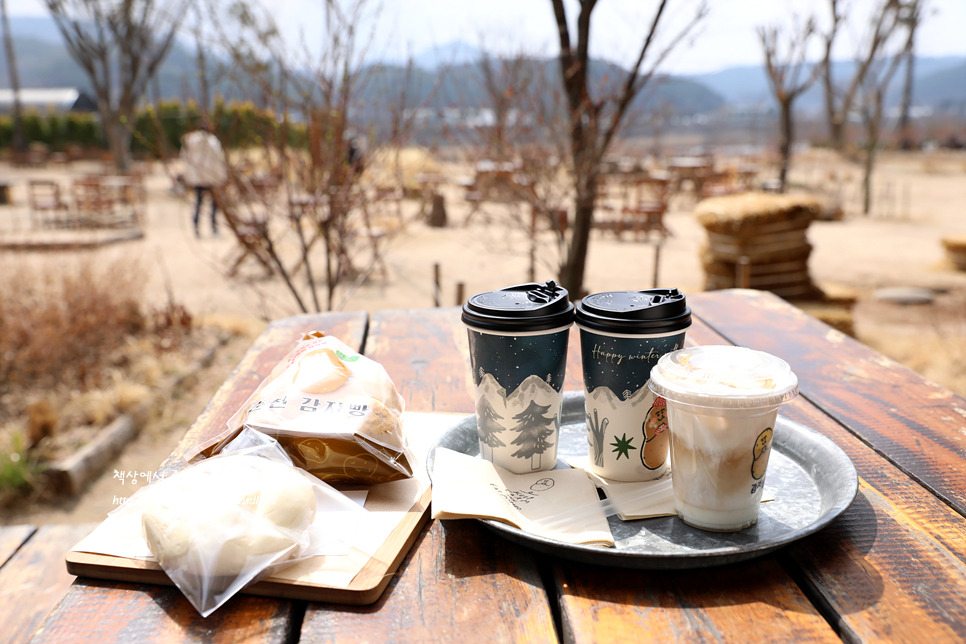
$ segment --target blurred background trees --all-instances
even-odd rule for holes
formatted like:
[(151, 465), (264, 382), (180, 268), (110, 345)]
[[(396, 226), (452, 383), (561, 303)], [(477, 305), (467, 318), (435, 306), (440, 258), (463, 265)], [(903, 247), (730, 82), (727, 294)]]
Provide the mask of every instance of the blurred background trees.
[(96, 96), (102, 129), (119, 170), (126, 170), (130, 160), (131, 124), (134, 112), (145, 94), (148, 85), (171, 48), (188, 6), (188, 0), (169, 2), (149, 0), (44, 0), (70, 54), (86, 73)]

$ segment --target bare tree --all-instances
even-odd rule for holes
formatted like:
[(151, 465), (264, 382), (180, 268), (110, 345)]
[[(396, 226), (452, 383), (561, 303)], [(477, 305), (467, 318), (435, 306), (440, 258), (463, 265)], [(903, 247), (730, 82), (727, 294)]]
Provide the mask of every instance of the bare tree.
[[(667, 0), (660, 0), (649, 26), (643, 30), (644, 41), (618, 92), (595, 97), (589, 85), (591, 17), (598, 0), (581, 0), (573, 39), (563, 0), (551, 0), (559, 36), (560, 51), (558, 56), (563, 87), (566, 95), (570, 125), (569, 142), (575, 201), (574, 227), (564, 267), (560, 276), (561, 283), (575, 298), (582, 293), (601, 162), (619, 130), (632, 101), (652, 78), (658, 67), (670, 53), (707, 14), (707, 5), (703, 2), (698, 6), (692, 19), (662, 48), (655, 52), (656, 41), (660, 33)], [(646, 58), (650, 64), (644, 66)]]
[(6, 7), (6, 0), (0, 0), (0, 15), (4, 36), (4, 44), (8, 66), (10, 83), (13, 94), (13, 137), (12, 141), (13, 149), (16, 153), (21, 154), (26, 150), (26, 146), (20, 98), (20, 82), (13, 41), (10, 29)]
[(812, 17), (803, 24), (793, 17), (793, 23), (787, 32), (780, 26), (759, 27), (757, 31), (764, 51), (766, 71), (775, 97), (779, 105), (780, 123), (780, 140), (779, 147), (781, 162), (779, 173), (780, 190), (784, 193), (794, 137), (793, 118), (793, 102), (814, 83), (821, 71), (821, 65), (813, 65), (811, 71), (807, 70), (806, 58), (809, 42), (815, 33), (815, 23)]
[(126, 170), (129, 162), (132, 123), (134, 112), (150, 81), (170, 50), (188, 5), (188, 0), (175, 0), (160, 3), (153, 0), (44, 0), (64, 40), (68, 52), (87, 74), (96, 95), (103, 128), (118, 170)]
[(899, 118), (897, 128), (900, 138), (900, 145), (905, 149), (909, 149), (913, 146), (910, 122), (910, 116), (913, 94), (915, 57), (915, 36), (922, 19), (925, 0), (909, 0), (900, 5), (899, 12), (899, 19), (907, 31), (907, 37), (903, 54), (905, 65), (905, 72)]
[(854, 108), (856, 97), (872, 64), (884, 42), (888, 39), (896, 22), (889, 17), (894, 16), (899, 0), (876, 0), (870, 22), (870, 30), (864, 37), (856, 56), (854, 69), (850, 80), (844, 85), (837, 84), (834, 78), (831, 57), (835, 40), (846, 19), (845, 11), (838, 0), (829, 0), (831, 13), (831, 26), (824, 36), (824, 54), (822, 62), (822, 70), (827, 118), (831, 145), (840, 152), (845, 149), (845, 128), (849, 114)]
[[(486, 98), (486, 106), (492, 111), (492, 123), (473, 127), (473, 135), (468, 145), (480, 157), (497, 163), (501, 167), (512, 167), (512, 173), (502, 172), (499, 185), (486, 185), (487, 177), (477, 177), (478, 209), (485, 210), (488, 219), (503, 223), (497, 247), (515, 256), (518, 251), (506, 242), (520, 232), (529, 245), (529, 281), (536, 280), (538, 262), (557, 275), (561, 272), (569, 236), (566, 205), (571, 196), (567, 181), (567, 116), (561, 89), (546, 61), (531, 57), (522, 52), (506, 56), (494, 56), (481, 47), (483, 54), (478, 65)], [(498, 200), (498, 204), (483, 203), (491, 199)]]
[(191, 30), (194, 36), (196, 48), (195, 57), (195, 65), (198, 84), (197, 91), (199, 108), (203, 114), (208, 114), (211, 104), (211, 96), (208, 66), (208, 56), (206, 50), (206, 45), (203, 33), (203, 16), (199, 7), (195, 7), (196, 19), (195, 23)]
[(901, 25), (905, 30), (904, 44), (900, 50), (889, 53), (884, 44), (870, 66), (860, 90), (859, 105), (865, 132), (864, 143), (863, 213), (868, 215), (871, 210), (872, 177), (875, 156), (879, 143), (883, 117), (884, 99), (895, 73), (910, 47), (910, 42), (914, 37), (914, 27), (909, 22), (904, 22), (898, 10), (891, 12), (889, 27), (893, 33), (898, 33)]
[[(233, 2), (226, 13), (212, 8), (213, 26), (232, 63), (234, 92), (262, 108), (261, 116), (245, 126), (247, 137), (256, 144), (229, 156), (229, 185), (216, 191), (216, 200), (239, 244), (241, 258), (254, 257), (270, 275), (280, 280), (301, 312), (339, 309), (338, 294), (344, 299), (382, 263), (382, 255), (393, 232), (374, 222), (381, 208), (389, 204), (378, 199), (364, 169), (367, 162), (358, 157), (366, 125), (353, 119), (358, 94), (369, 80), (373, 69), (364, 65), (368, 43), (355, 32), (367, 5), (365, 0), (326, 1), (323, 50), (316, 55), (302, 42), (285, 41), (275, 24), (269, 9), (254, 2)], [(389, 142), (369, 139), (368, 159), (389, 156), (376, 145), (399, 146), (411, 127), (404, 92), (391, 111), (399, 120), (392, 123)]]

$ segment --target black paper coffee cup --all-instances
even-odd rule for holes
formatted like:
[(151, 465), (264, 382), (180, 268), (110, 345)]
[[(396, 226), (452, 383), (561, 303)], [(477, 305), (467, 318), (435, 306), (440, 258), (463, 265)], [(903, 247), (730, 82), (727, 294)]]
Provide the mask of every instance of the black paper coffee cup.
[(664, 400), (654, 395), (647, 386), (651, 369), (663, 355), (683, 347), (686, 329), (691, 325), (691, 313), (683, 293), (675, 289), (651, 289), (638, 291), (617, 291), (593, 294), (586, 297), (576, 306), (576, 322), (580, 332), (581, 352), (588, 433), (589, 463), (592, 472), (604, 478), (621, 481), (642, 481), (660, 477), (666, 469), (668, 458), (667, 416)]
[(575, 310), (565, 289), (550, 281), (544, 284), (528, 283), (473, 295), (463, 307), (461, 319), (467, 326), (481, 456), (516, 474), (550, 470), (555, 467), (569, 335)]

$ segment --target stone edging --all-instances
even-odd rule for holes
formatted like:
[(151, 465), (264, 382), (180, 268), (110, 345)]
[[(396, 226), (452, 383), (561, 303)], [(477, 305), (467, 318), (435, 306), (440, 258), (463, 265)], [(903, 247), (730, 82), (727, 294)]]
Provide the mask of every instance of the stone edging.
[[(104, 471), (104, 467), (117, 457), (124, 447), (137, 437), (141, 429), (141, 423), (131, 414), (122, 414), (98, 433), (96, 437), (71, 456), (59, 460), (48, 467), (45, 474), (57, 491), (75, 496), (81, 492)], [(229, 336), (218, 337), (217, 342), (201, 357), (193, 367), (171, 381), (169, 385), (160, 389), (168, 394), (159, 397), (160, 401), (169, 399), (173, 393), (185, 388), (189, 380), (195, 376), (197, 372), (211, 365), (218, 349), (228, 342)]]

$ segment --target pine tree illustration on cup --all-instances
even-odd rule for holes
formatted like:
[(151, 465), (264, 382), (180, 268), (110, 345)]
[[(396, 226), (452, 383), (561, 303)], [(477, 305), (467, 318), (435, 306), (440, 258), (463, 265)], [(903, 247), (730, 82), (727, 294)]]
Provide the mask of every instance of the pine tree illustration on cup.
[[(483, 397), (480, 402), (477, 420), (478, 432), (480, 443), (481, 455), (484, 459), (494, 461), (494, 449), (498, 447), (504, 447), (506, 446), (497, 435), (506, 429), (496, 421), (504, 419), (496, 411), (488, 398)], [(486, 453), (485, 447), (489, 447), (489, 457)]]
[(598, 412), (595, 408), (593, 414), (593, 419), (587, 414), (587, 423), (590, 434), (593, 438), (591, 445), (594, 456), (594, 463), (599, 467), (603, 467), (604, 442), (606, 428), (609, 422), (607, 418), (600, 420), (598, 418)]
[(559, 429), (559, 419), (555, 413), (551, 419), (544, 415), (550, 410), (550, 405), (541, 405), (531, 400), (526, 409), (512, 418), (519, 424), (511, 430), (519, 434), (510, 444), (521, 447), (511, 455), (517, 458), (531, 458), (531, 470), (536, 471), (540, 469), (542, 456), (552, 444), (546, 439)]

